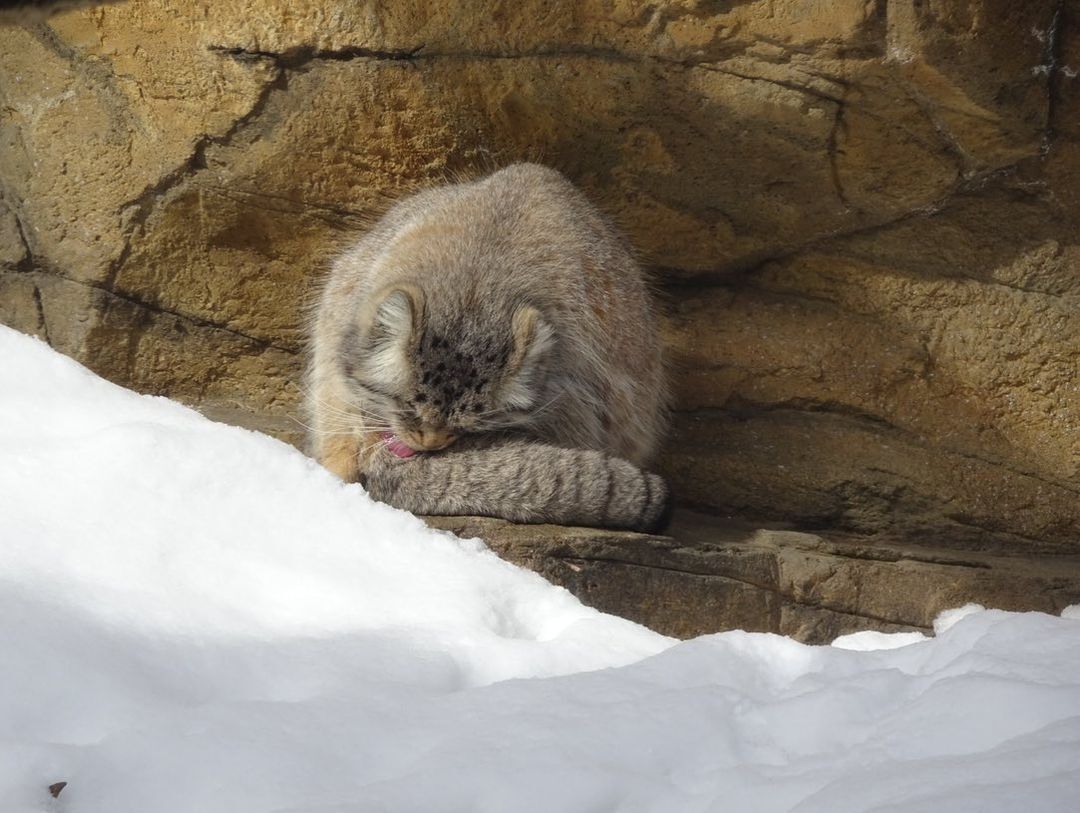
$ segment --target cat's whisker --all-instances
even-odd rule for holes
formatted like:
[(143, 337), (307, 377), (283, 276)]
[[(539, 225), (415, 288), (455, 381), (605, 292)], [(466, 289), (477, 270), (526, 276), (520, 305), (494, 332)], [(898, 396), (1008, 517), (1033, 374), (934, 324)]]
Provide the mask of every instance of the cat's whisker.
[(376, 423), (368, 421), (358, 421), (357, 416), (351, 415), (321, 415), (317, 427), (293, 415), (287, 416), (291, 421), (311, 431), (322, 431), (330, 429), (348, 430), (354, 433), (361, 429), (368, 431), (390, 431), (391, 427), (388, 422)]
[(359, 428), (360, 427), (369, 428), (376, 427), (387, 428), (390, 424), (384, 416), (364, 415), (342, 411), (328, 410), (318, 410), (320, 419), (333, 420), (337, 420), (343, 424)]
[(345, 431), (336, 432), (330, 431), (328, 427), (317, 428), (293, 416), (288, 416), (289, 420), (301, 427), (306, 431), (313, 434), (324, 435), (345, 434)]
[(310, 388), (302, 385), (301, 390), (306, 398), (317, 403), (325, 411), (338, 413), (353, 418), (356, 414), (366, 418), (373, 418), (383, 421), (383, 417), (359, 403), (339, 396), (340, 401), (344, 408), (328, 401)]
[(387, 448), (389, 444), (386, 440), (380, 438), (375, 441), (369, 443), (360, 449), (359, 454), (362, 457), (366, 456), (372, 451), (377, 448)]
[[(336, 436), (357, 436), (356, 427), (325, 427), (321, 428), (305, 427), (306, 431), (312, 434), (325, 437)], [(389, 429), (373, 429), (370, 431), (383, 432), (389, 432)]]
[(367, 421), (383, 421), (386, 419), (374, 413), (365, 411), (344, 409), (330, 404), (320, 404), (319, 412), (340, 417), (347, 420), (356, 421), (358, 418)]
[(537, 417), (541, 415), (553, 406), (560, 398), (562, 394), (557, 394), (539, 407), (528, 411), (528, 422), (534, 422)]
[(544, 404), (538, 408), (532, 411), (533, 415), (542, 413), (553, 406), (562, 396), (562, 393), (558, 393), (551, 398)]

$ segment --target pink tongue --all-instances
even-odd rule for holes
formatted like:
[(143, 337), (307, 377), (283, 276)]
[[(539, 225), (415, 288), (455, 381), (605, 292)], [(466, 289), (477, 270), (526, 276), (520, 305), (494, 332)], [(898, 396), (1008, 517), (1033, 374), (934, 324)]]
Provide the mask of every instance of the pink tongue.
[(392, 433), (388, 432), (382, 432), (381, 437), (389, 451), (399, 458), (407, 458), (416, 454), (416, 451), (407, 445)]

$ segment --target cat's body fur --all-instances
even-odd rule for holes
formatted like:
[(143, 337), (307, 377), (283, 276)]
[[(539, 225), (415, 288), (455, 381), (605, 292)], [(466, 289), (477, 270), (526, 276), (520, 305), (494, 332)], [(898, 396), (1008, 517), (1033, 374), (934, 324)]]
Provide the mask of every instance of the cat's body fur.
[[(478, 181), (434, 188), (401, 201), (336, 261), (322, 295), (313, 328), (308, 401), (312, 449), (318, 461), (347, 481), (362, 480), (373, 497), (418, 513), (495, 515), (514, 520), (649, 528), (657, 525), (670, 500), (662, 479), (637, 469), (653, 455), (664, 427), (667, 392), (653, 304), (641, 272), (622, 239), (592, 205), (558, 172), (535, 165), (518, 163)], [(422, 450), (404, 457), (387, 449)]]

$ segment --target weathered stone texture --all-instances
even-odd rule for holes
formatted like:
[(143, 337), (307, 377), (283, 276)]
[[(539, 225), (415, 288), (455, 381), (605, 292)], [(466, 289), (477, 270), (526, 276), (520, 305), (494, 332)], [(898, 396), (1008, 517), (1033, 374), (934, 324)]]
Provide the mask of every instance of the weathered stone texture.
[(575, 594), (586, 604), (627, 617), (670, 635), (687, 637), (733, 627), (792, 636), (807, 643), (823, 643), (843, 634), (870, 628), (885, 631), (929, 630), (938, 612), (970, 602), (1006, 609), (1038, 610), (1055, 614), (1080, 600), (1080, 556), (1009, 557), (903, 544), (895, 541), (834, 534), (831, 539), (803, 532), (762, 529), (685, 512), (676, 516), (672, 537), (593, 529), (514, 525), (494, 518), (428, 517), (429, 524), (465, 537), (479, 537), (502, 557), (536, 571)]
[(1065, 0), (828, 0), (506, 2), (222, 2), (206, 14), (195, 5), (136, 0), (0, 19), (0, 320), (41, 336), (115, 381), (190, 402), (210, 414), (297, 440), (303, 309), (335, 248), (401, 191), (520, 158), (542, 159), (566, 172), (621, 222), (656, 275), (670, 309), (666, 330), (678, 399), (673, 431), (661, 462), (684, 501), (712, 511), (783, 520), (811, 528), (889, 534), (920, 544), (999, 552), (1080, 551), (1080, 67), (1080, 5)]
[[(1077, 546), (1077, 487), (1080, 482), (1080, 317), (1080, 249), (1057, 239), (1071, 229), (1053, 208), (1027, 198), (987, 192), (955, 195), (948, 209), (934, 216), (913, 218), (767, 263), (736, 287), (686, 291), (674, 310), (670, 340), (681, 368), (679, 401), (688, 412), (680, 416), (665, 461), (673, 475), (689, 482), (686, 497), (732, 511), (776, 514), (775, 506), (822, 527), (838, 524), (862, 530), (889, 528), (976, 545)], [(693, 472), (706, 469), (714, 475), (695, 480)]]

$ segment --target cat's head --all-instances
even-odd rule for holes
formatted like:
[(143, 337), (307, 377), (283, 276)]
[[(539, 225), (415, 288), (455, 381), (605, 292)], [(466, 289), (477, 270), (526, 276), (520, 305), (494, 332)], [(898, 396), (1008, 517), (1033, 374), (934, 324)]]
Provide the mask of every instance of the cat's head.
[(348, 337), (342, 347), (342, 361), (347, 380), (355, 388), (371, 420), (415, 450), (437, 450), (450, 444), (461, 434), (506, 429), (529, 424), (539, 407), (556, 334), (537, 308), (522, 302), (502, 313), (492, 309), (481, 316), (469, 314), (442, 315), (427, 306), (423, 290), (416, 284), (394, 284), (376, 294), (360, 318), (359, 329)]

